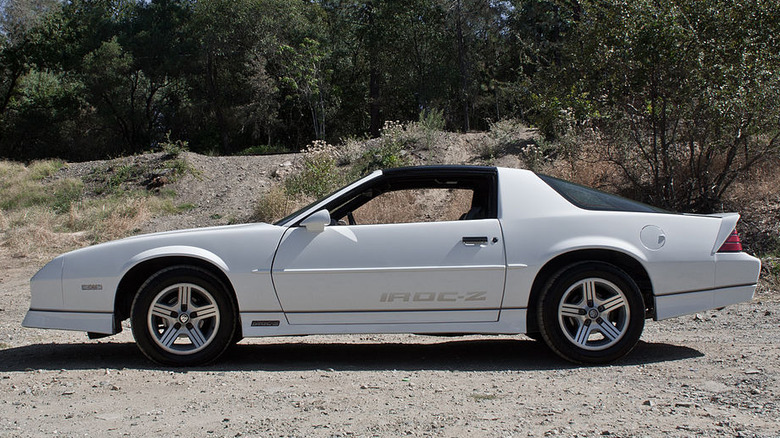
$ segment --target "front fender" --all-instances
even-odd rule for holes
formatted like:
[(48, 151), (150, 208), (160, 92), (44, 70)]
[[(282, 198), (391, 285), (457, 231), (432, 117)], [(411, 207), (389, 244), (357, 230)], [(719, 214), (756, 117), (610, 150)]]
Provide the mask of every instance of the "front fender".
[(216, 266), (225, 273), (229, 272), (229, 268), (222, 258), (210, 251), (198, 247), (178, 245), (167, 246), (149, 249), (138, 254), (129, 259), (122, 267), (120, 278), (124, 276), (128, 271), (138, 264), (148, 260), (163, 257), (177, 257), (175, 256), (196, 258), (210, 263)]

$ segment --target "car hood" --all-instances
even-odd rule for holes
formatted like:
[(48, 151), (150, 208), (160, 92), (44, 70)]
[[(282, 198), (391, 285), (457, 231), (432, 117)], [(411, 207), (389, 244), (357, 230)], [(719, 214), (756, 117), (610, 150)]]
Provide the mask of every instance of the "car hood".
[(138, 252), (151, 248), (176, 245), (182, 245), (200, 247), (218, 247), (228, 245), (234, 245), (241, 241), (241, 236), (254, 235), (252, 236), (272, 234), (280, 236), (283, 232), (283, 228), (265, 223), (254, 223), (252, 224), (241, 224), (188, 229), (145, 234), (139, 235), (102, 243), (79, 249), (64, 255), (69, 258), (76, 257), (86, 254), (120, 251)]

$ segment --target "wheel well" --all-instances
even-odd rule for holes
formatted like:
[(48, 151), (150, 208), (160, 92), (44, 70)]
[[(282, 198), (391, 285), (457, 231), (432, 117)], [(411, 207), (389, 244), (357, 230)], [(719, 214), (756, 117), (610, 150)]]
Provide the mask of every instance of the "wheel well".
[[(175, 257), (164, 257), (156, 258), (139, 263), (128, 271), (119, 283), (116, 294), (114, 306), (115, 324), (119, 327), (120, 322), (130, 317), (131, 308), (134, 298), (145, 281), (158, 271), (172, 266), (183, 265), (198, 267), (207, 271), (220, 279), (227, 288), (237, 312), (238, 306), (236, 295), (231, 282), (222, 270), (208, 262), (194, 257), (177, 256)], [(240, 324), (237, 324), (238, 330), (242, 330)]]
[(598, 261), (612, 264), (624, 271), (635, 281), (640, 290), (646, 309), (646, 317), (650, 317), (654, 314), (653, 304), (654, 304), (651, 281), (646, 271), (639, 261), (628, 255), (617, 251), (594, 249), (592, 250), (579, 250), (559, 255), (545, 264), (537, 275), (533, 283), (528, 304), (528, 332), (538, 332), (535, 310), (538, 304), (538, 300), (543, 288), (551, 277), (565, 267), (575, 263), (587, 261)]

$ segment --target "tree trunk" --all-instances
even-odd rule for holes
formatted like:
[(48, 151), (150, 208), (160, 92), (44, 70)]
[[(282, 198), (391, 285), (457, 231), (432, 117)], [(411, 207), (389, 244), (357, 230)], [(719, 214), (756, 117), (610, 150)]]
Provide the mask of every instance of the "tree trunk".
[(469, 115), (468, 82), (468, 74), (466, 62), (465, 49), (462, 28), (462, 22), (461, 0), (457, 0), (457, 4), (456, 9), (457, 13), (456, 30), (457, 35), (458, 55), (460, 78), (460, 98), (462, 105), (463, 126), (462, 124), (463, 133), (470, 131)]

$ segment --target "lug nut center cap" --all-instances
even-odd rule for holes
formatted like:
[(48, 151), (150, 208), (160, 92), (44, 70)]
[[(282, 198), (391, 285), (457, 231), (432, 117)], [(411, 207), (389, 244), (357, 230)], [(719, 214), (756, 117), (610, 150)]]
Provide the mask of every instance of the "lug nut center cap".
[(589, 318), (594, 319), (598, 318), (599, 317), (599, 313), (597, 309), (590, 309), (588, 312), (588, 314)]
[(190, 320), (190, 319), (189, 315), (185, 313), (181, 313), (178, 318), (181, 323), (183, 324), (187, 324)]

